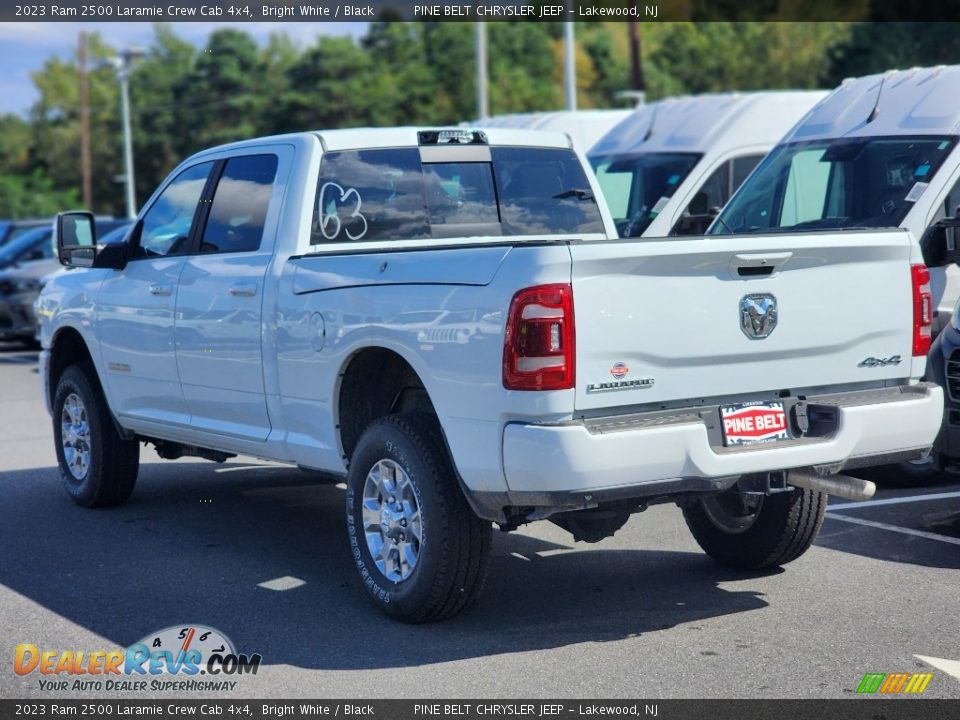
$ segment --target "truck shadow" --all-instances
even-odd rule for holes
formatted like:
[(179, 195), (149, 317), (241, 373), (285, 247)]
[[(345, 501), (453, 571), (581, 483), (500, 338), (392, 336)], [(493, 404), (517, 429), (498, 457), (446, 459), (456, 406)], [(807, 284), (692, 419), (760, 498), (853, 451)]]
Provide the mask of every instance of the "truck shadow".
[[(82, 510), (68, 500), (54, 468), (4, 473), (0, 477), (0, 583), (122, 648), (162, 628), (185, 623), (207, 624), (229, 635), (241, 653), (261, 652), (266, 665), (287, 664), (306, 668), (347, 670), (414, 666), (462, 659), (622, 639), (685, 624), (696, 630), (700, 620), (767, 607), (759, 593), (720, 588), (721, 581), (750, 577), (723, 570), (699, 553), (606, 549), (602, 545), (567, 547), (521, 534), (494, 534), (494, 553), (486, 586), (477, 606), (450, 622), (424, 626), (405, 626), (381, 616), (367, 600), (350, 559), (342, 520), (343, 492), (295, 469), (234, 464), (180, 462), (144, 464), (135, 495), (125, 507), (109, 510)], [(258, 584), (283, 577), (303, 582), (286, 591), (268, 590)], [(33, 642), (27, 636), (10, 642)]]

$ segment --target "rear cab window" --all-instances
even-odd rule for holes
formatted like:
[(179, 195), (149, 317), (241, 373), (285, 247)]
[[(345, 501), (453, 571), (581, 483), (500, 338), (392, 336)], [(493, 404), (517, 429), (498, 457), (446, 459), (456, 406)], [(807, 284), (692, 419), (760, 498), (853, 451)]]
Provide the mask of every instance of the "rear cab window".
[(324, 154), (318, 181), (310, 244), (467, 237), (569, 235), (604, 233), (600, 211), (582, 167), (573, 150), (557, 148), (493, 147), (483, 151), (463, 160), (454, 147), (446, 158), (444, 149), (425, 155), (418, 147), (336, 151)]

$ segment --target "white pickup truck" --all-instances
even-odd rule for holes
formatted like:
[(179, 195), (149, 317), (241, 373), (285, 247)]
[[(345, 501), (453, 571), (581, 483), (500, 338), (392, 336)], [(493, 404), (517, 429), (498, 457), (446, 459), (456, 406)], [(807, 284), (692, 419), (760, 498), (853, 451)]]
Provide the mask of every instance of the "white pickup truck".
[(89, 213), (65, 213), (58, 218), (58, 255), (74, 269), (51, 280), (41, 295), (44, 395), (53, 419), (57, 456), (67, 491), (80, 506), (107, 506), (127, 501), (137, 478), (140, 442), (152, 443), (163, 458), (191, 455), (217, 460), (243, 453), (347, 477), (346, 522), (354, 561), (374, 603), (396, 618), (416, 623), (453, 616), (477, 597), (485, 575), (492, 522), (507, 530), (547, 517), (582, 540), (596, 541), (616, 532), (632, 514), (654, 503), (678, 503), (698, 543), (718, 561), (752, 569), (783, 564), (801, 555), (817, 536), (829, 492), (855, 498), (870, 496), (869, 484), (839, 474), (846, 468), (924, 456), (938, 431), (942, 391), (922, 379), (932, 310), (919, 248), (909, 233), (897, 230), (620, 240), (594, 180), (565, 135), (512, 130), (372, 129), (306, 133), (236, 143), (199, 153), (178, 166), (149, 200), (125, 243), (97, 246)]

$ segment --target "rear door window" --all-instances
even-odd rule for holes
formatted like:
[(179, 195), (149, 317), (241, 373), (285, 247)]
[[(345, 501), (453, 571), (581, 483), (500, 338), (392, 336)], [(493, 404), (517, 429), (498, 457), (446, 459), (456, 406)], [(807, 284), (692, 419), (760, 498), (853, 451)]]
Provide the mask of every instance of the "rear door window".
[(263, 154), (228, 158), (215, 190), (200, 247), (202, 253), (249, 252), (258, 250), (263, 236), (264, 225), (278, 165), (278, 157), (272, 154)]

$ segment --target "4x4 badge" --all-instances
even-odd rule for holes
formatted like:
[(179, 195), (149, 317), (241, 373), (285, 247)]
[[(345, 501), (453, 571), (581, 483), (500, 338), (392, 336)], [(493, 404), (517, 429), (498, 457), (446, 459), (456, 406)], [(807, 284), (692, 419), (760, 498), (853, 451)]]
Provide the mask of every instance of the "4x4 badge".
[(901, 364), (901, 357), (899, 354), (884, 358), (868, 357), (858, 363), (858, 367), (882, 367)]

